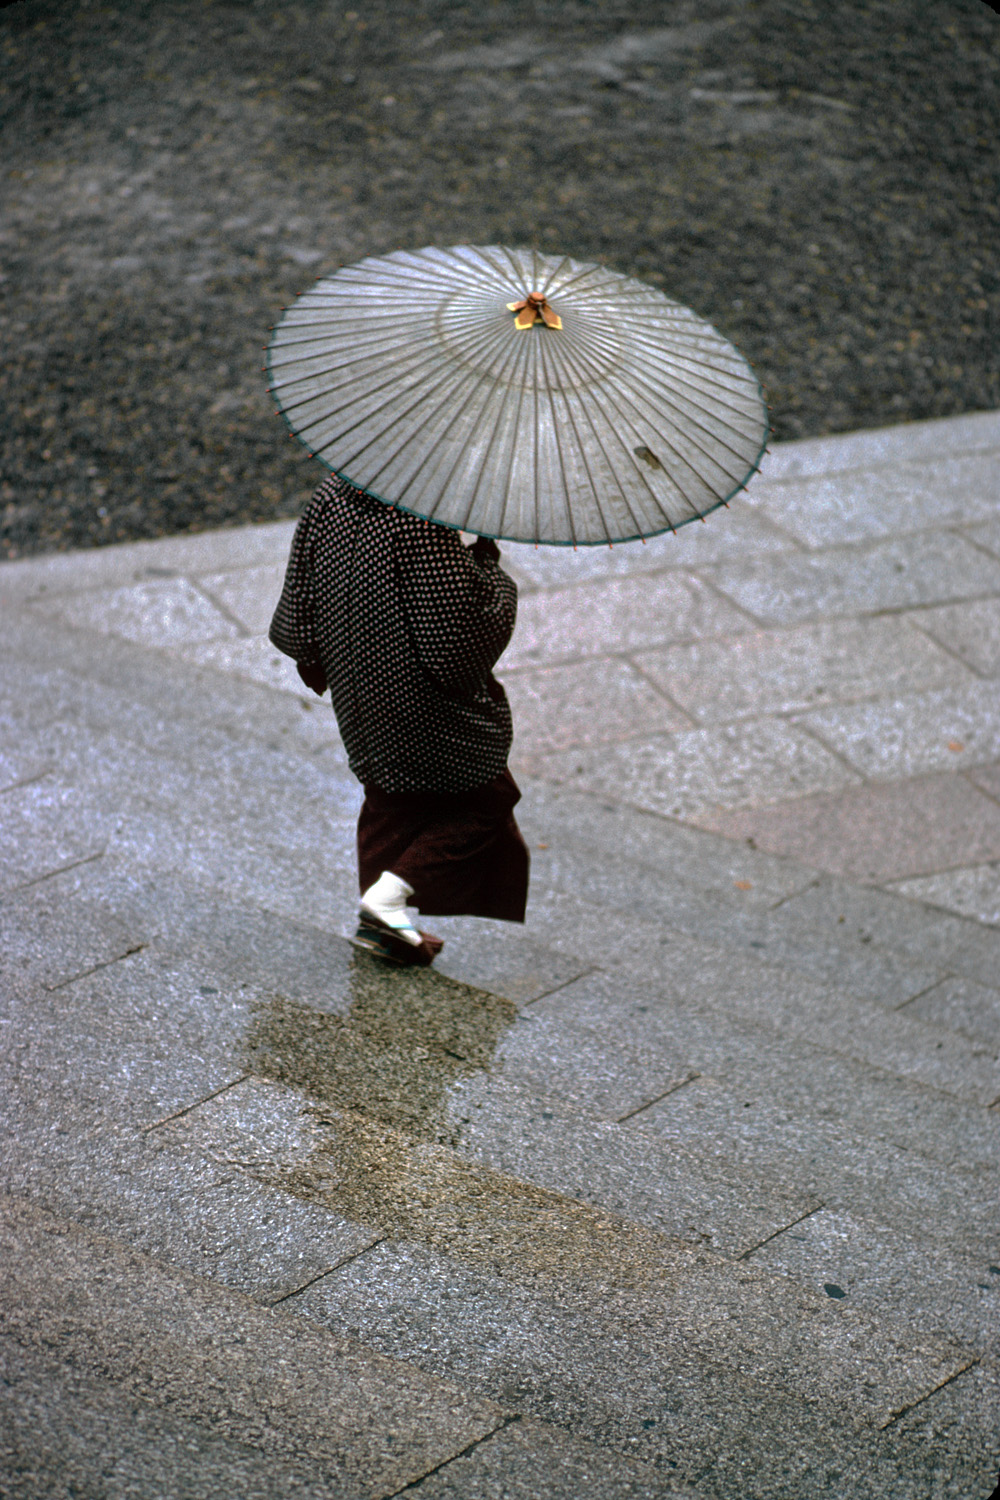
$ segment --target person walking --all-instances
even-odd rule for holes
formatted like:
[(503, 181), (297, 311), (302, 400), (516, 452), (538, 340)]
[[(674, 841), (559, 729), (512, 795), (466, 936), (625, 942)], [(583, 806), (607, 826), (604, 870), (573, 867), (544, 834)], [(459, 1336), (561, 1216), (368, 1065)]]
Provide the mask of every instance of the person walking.
[(417, 928), (406, 911), (409, 904), (426, 916), (471, 915), (523, 923), (528, 892), (529, 854), (512, 812), (521, 795), (507, 764), (513, 734), (510, 705), (492, 670), (510, 640), (516, 619), (517, 585), (501, 568), (499, 547), (486, 537), (467, 545), (458, 531), (395, 508), (332, 474), (318, 488), (295, 529), (282, 593), (268, 633), (272, 644), (295, 661), (300, 677), (317, 695), (329, 690), (350, 768), (365, 790), (356, 836), (361, 900), (356, 942), (394, 963), (429, 965), (442, 949), (442, 940)]

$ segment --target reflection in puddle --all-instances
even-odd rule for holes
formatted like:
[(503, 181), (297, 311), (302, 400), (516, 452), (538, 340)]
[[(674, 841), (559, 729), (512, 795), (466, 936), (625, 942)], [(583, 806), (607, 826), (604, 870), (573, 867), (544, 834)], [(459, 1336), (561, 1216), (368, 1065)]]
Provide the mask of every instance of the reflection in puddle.
[(279, 998), (259, 1010), (246, 1046), (251, 1072), (306, 1093), (316, 1144), (308, 1158), (267, 1174), (274, 1185), (394, 1238), (417, 1242), (523, 1283), (572, 1283), (607, 1290), (671, 1284), (690, 1268), (694, 1252), (666, 1235), (455, 1154), (460, 1127), (448, 1115), (448, 1090), (454, 1084), (490, 1067), (500, 1040), (518, 1016), (512, 1002), (426, 971), (393, 971), (358, 953), (349, 976), (351, 1003), (346, 1015), (331, 1015)]
[(355, 953), (348, 979), (351, 1002), (347, 1014), (328, 1014), (278, 997), (258, 1011), (247, 1040), (248, 1063), (252, 1073), (302, 1090), (314, 1100), (364, 1114), (368, 1119), (399, 1127), (414, 1139), (452, 1141), (454, 1133), (447, 1120), (447, 1091), (451, 1085), (491, 1066), (500, 1038), (517, 1020), (518, 1010), (512, 1002), (428, 971), (392, 970), (363, 954)]

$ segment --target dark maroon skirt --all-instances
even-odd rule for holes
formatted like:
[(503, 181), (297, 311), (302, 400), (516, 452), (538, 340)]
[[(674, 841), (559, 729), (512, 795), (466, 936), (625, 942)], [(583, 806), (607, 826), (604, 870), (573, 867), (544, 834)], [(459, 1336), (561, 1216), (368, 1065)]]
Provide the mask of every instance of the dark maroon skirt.
[(472, 915), (516, 922), (524, 922), (529, 878), (529, 853), (512, 813), (521, 793), (508, 769), (487, 784), (463, 793), (389, 793), (367, 786), (358, 824), (359, 889), (363, 892), (385, 871), (391, 871), (414, 889), (414, 904), (422, 914), (433, 916)]

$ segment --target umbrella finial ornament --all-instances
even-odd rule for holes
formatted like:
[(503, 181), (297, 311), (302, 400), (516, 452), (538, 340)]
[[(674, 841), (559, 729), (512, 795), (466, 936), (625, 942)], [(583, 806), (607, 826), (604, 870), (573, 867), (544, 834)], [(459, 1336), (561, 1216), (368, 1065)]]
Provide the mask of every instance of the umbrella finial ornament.
[(523, 300), (506, 304), (509, 311), (516, 313), (515, 326), (519, 329), (528, 329), (539, 321), (549, 328), (562, 329), (562, 320), (552, 309), (543, 293), (531, 292)]

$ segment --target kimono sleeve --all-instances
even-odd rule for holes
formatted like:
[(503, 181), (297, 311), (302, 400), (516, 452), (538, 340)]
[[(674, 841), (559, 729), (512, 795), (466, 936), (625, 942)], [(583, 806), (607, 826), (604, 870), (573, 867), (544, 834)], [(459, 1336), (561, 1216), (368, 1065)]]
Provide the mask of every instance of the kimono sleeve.
[(397, 533), (397, 572), (400, 594), (418, 657), (426, 670), (449, 692), (473, 692), (489, 683), (493, 667), (511, 639), (516, 619), (517, 585), (499, 566), (499, 550), (478, 545), (467, 549), (455, 530), (409, 517)]
[(312, 556), (315, 505), (311, 502), (302, 515), (294, 533), (282, 592), (269, 629), (269, 640), (282, 652), (292, 658), (301, 666), (312, 667), (322, 665), (315, 633), (315, 580)]

